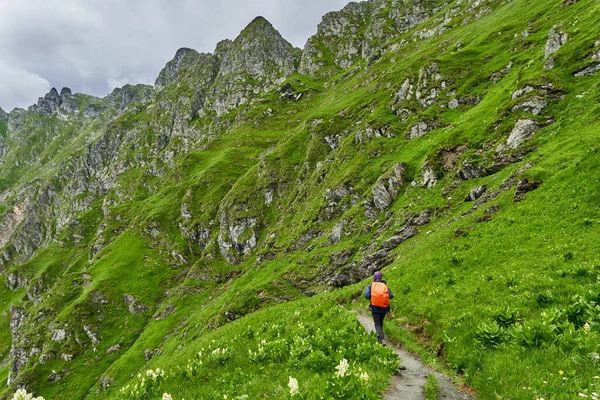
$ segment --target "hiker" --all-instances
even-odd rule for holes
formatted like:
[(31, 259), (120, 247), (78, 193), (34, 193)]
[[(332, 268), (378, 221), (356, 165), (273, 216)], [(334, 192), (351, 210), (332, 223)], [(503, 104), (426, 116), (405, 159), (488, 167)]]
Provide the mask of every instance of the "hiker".
[(393, 294), (387, 285), (385, 280), (383, 280), (383, 275), (380, 271), (376, 271), (373, 276), (374, 282), (367, 286), (365, 294), (366, 299), (370, 300), (370, 309), (372, 313), (376, 332), (378, 337), (378, 342), (382, 344), (384, 339), (383, 323), (386, 313), (390, 312), (389, 300), (393, 298)]

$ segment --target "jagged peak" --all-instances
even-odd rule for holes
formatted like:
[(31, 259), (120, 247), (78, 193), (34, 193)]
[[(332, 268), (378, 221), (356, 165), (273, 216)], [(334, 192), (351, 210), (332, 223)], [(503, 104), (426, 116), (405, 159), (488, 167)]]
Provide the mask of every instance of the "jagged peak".
[(54, 87), (52, 87), (50, 91), (43, 97), (47, 99), (50, 98), (55, 98), (59, 97), (59, 94), (56, 88)]
[(261, 16), (255, 18), (245, 27), (234, 41), (234, 43), (245, 42), (246, 39), (253, 40), (260, 40), (260, 38), (269, 38), (271, 39), (275, 38), (279, 39), (288, 43), (268, 20)]
[(8, 121), (6, 120), (8, 120), (8, 116), (9, 116), (7, 112), (5, 112), (0, 106), (0, 120)]
[(72, 94), (72, 93), (71, 89), (67, 87), (63, 87), (61, 90), (60, 95), (61, 98), (67, 96), (71, 96)]
[(173, 59), (170, 60), (161, 71), (155, 82), (155, 86), (160, 89), (174, 80), (178, 75), (182, 65), (195, 62), (204, 57), (209, 57), (212, 55), (205, 53), (200, 53), (193, 49), (185, 47), (178, 49)]

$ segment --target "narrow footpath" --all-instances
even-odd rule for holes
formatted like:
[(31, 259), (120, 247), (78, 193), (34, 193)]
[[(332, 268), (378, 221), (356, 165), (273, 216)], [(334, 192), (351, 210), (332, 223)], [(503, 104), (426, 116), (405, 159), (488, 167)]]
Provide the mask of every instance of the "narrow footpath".
[[(384, 397), (384, 400), (425, 400), (424, 393), (424, 387), (428, 375), (433, 374), (436, 378), (439, 386), (438, 399), (461, 400), (476, 400), (471, 395), (461, 392), (454, 386), (448, 377), (423, 364), (417, 356), (393, 345), (386, 341), (386, 345), (393, 349), (400, 356), (402, 371), (393, 377), (389, 388)], [(374, 331), (374, 326), (373, 321), (370, 315), (358, 314), (357, 318), (366, 331), (370, 332)]]

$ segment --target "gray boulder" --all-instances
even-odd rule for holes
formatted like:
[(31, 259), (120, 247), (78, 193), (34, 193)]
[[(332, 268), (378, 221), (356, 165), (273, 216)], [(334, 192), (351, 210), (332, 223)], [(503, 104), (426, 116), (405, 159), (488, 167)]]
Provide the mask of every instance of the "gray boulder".
[(544, 52), (546, 59), (552, 54), (559, 50), (562, 46), (566, 44), (568, 39), (568, 34), (561, 31), (557, 31), (557, 27), (555, 25), (550, 31), (548, 35), (548, 39), (545, 48)]
[(375, 207), (381, 211), (389, 207), (396, 197), (397, 197), (399, 188), (404, 184), (404, 175), (407, 167), (402, 163), (399, 163), (394, 165), (390, 171), (378, 179), (372, 190), (372, 195), (373, 193)]
[(510, 134), (507, 140), (506, 145), (513, 149), (517, 149), (524, 140), (533, 136), (535, 132), (539, 129), (539, 124), (535, 121), (526, 119), (524, 120), (518, 120)]
[(423, 121), (420, 121), (412, 127), (410, 132), (408, 135), (408, 139), (413, 139), (418, 138), (423, 136), (430, 131), (432, 127), (427, 123)]
[(531, 182), (527, 179), (526, 179), (519, 181), (516, 188), (514, 197), (516, 202), (522, 199), (522, 195), (537, 189), (543, 182), (539, 181), (535, 181)]
[(343, 235), (345, 226), (347, 225), (348, 221), (344, 220), (342, 220), (336, 224), (332, 230), (329, 236), (330, 241), (335, 244), (336, 243), (338, 243), (341, 239)]
[(548, 104), (544, 99), (536, 98), (532, 98), (522, 103), (517, 105), (512, 108), (512, 112), (520, 111), (533, 113), (531, 114), (535, 115), (539, 115), (541, 112)]
[(527, 85), (523, 88), (519, 89), (514, 92), (513, 93), (511, 98), (514, 100), (522, 96), (527, 93), (534, 91), (535, 89), (534, 87), (530, 85)]
[(478, 199), (485, 193), (487, 189), (487, 185), (481, 185), (471, 190), (469, 194), (465, 197), (465, 202), (474, 201)]
[(390, 238), (381, 243), (381, 248), (387, 250), (391, 250), (396, 248), (402, 243), (414, 236), (418, 233), (418, 229), (412, 226), (408, 226), (396, 232), (396, 234)]

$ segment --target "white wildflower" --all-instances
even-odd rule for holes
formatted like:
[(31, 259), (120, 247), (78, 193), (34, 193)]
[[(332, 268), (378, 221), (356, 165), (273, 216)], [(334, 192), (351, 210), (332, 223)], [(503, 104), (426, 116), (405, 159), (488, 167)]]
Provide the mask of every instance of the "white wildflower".
[(293, 378), (294, 377), (289, 376), (288, 386), (290, 390), (290, 395), (293, 396), (297, 394), (299, 394), (299, 387), (297, 379)]
[(360, 375), (360, 379), (365, 382), (368, 382), (369, 380), (370, 379), (368, 374), (366, 373), (368, 372), (362, 372)]
[(33, 394), (29, 393), (24, 389), (18, 389), (14, 394), (12, 400), (44, 400), (44, 398), (40, 396), (41, 397), (33, 397)]
[(171, 396), (170, 394), (165, 392), (164, 394), (163, 392), (162, 400), (173, 400), (172, 394)]
[(589, 333), (591, 329), (591, 324), (590, 326), (589, 322), (587, 322), (583, 325), (583, 329), (585, 333)]
[(340, 361), (339, 365), (335, 367), (336, 371), (337, 369), (336, 376), (340, 377), (344, 377), (346, 374), (349, 368), (349, 364), (347, 360), (345, 358)]
[(582, 398), (588, 398), (588, 397), (587, 395), (583, 393), (579, 393), (578, 396)]
[(298, 311), (296, 311), (295, 314), (295, 316), (300, 316), (300, 312)]

